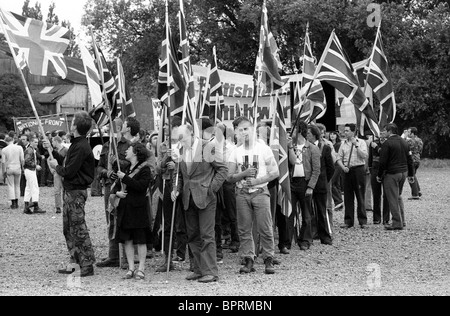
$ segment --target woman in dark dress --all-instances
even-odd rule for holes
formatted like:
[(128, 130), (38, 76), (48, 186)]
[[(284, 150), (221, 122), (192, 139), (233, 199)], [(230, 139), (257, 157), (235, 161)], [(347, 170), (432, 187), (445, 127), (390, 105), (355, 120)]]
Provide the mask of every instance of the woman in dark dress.
[[(151, 232), (150, 228), (148, 199), (146, 195), (149, 184), (152, 178), (151, 170), (147, 162), (149, 153), (144, 144), (138, 143), (130, 144), (130, 146), (126, 152), (126, 159), (131, 162), (129, 171), (125, 173), (120, 171), (116, 174), (121, 181), (122, 187), (120, 191), (115, 194), (121, 199), (118, 206), (118, 238), (120, 243), (124, 243), (129, 269), (124, 278), (129, 279), (133, 278), (140, 279), (145, 279), (145, 262), (147, 251), (147, 245), (150, 241)], [(137, 245), (139, 261), (139, 267), (135, 271), (134, 260), (134, 245)]]

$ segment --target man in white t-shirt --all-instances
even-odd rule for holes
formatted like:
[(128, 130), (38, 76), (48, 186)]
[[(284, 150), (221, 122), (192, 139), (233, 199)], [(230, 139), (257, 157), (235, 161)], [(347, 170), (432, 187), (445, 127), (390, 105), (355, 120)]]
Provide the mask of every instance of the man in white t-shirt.
[(240, 269), (240, 273), (249, 273), (255, 271), (253, 267), (256, 256), (255, 245), (253, 238), (252, 229), (255, 216), (258, 234), (260, 235), (260, 244), (265, 265), (265, 274), (273, 274), (275, 271), (273, 265), (274, 247), (273, 222), (270, 207), (270, 195), (267, 184), (279, 176), (279, 170), (272, 152), (271, 148), (261, 142), (257, 141), (254, 132), (254, 127), (250, 121), (245, 118), (238, 124), (238, 131), (241, 136), (242, 144), (237, 147), (231, 154), (229, 158), (229, 174), (228, 181), (231, 183), (236, 183), (236, 194), (237, 216), (238, 227), (240, 243), (240, 254), (245, 260), (245, 265)]

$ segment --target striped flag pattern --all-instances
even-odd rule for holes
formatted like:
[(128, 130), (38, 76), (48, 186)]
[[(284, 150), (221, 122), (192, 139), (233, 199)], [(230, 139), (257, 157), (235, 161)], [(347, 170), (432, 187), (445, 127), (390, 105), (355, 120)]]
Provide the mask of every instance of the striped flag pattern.
[(180, 0), (180, 12), (179, 16), (180, 38), (180, 47), (181, 55), (180, 66), (183, 76), (185, 83), (186, 90), (185, 88), (184, 108), (182, 118), (183, 123), (187, 122), (193, 126), (194, 131), (194, 135), (200, 136), (200, 132), (196, 118), (196, 104), (195, 89), (194, 76), (190, 60), (189, 47), (189, 41), (188, 41), (186, 24), (184, 12), (184, 5), (183, 0)]
[[(120, 113), (120, 109), (117, 108), (117, 104), (116, 100), (117, 96), (117, 86), (114, 77), (109, 69), (107, 65), (106, 60), (101, 50), (94, 41), (93, 46), (95, 60), (97, 67), (98, 73), (100, 77), (100, 82), (99, 82), (102, 93), (103, 102), (91, 110), (90, 113), (93, 118), (96, 122), (99, 127), (101, 127), (109, 123), (109, 119), (105, 110), (105, 106), (110, 111), (111, 115), (111, 119), (114, 120)], [(103, 79), (104, 86), (101, 84)]]
[(117, 59), (117, 72), (116, 81), (118, 89), (117, 89), (115, 98), (114, 98), (117, 104), (117, 108), (121, 109), (121, 116), (125, 118), (128, 117), (135, 117), (136, 114), (131, 96), (128, 88), (125, 84), (125, 77), (122, 64), (121, 65), (120, 59)]
[(264, 2), (262, 12), (260, 35), (259, 52), (257, 57), (255, 70), (256, 74), (256, 78), (258, 78), (258, 86), (261, 84), (265, 93), (270, 93), (283, 87), (287, 80), (286, 79), (282, 79), (279, 73), (279, 69), (281, 69), (281, 63), (278, 54), (278, 48), (272, 33), (269, 31), (267, 10), (265, 0)]
[(288, 160), (287, 134), (283, 110), (279, 97), (277, 96), (277, 100), (276, 111), (274, 116), (272, 128), (271, 130), (270, 145), (274, 153), (275, 158), (279, 167), (279, 172), (278, 203), (281, 207), (281, 212), (288, 217), (292, 214), (291, 194), (289, 173)]
[(371, 58), (370, 58), (367, 72), (367, 84), (372, 88), (375, 95), (380, 103), (380, 113), (379, 117), (380, 123), (382, 129), (385, 125), (394, 121), (396, 113), (396, 103), (392, 83), (388, 62), (384, 52), (380, 29), (381, 23), (378, 28), (374, 47)]
[[(165, 24), (166, 36), (162, 43), (159, 63), (158, 90), (157, 94), (159, 99), (168, 106), (170, 104), (170, 115), (173, 116), (177, 115), (182, 118), (183, 107), (185, 94), (185, 86), (183, 77), (180, 69), (180, 65), (174, 43), (173, 38), (171, 34), (168, 15), (166, 11), (166, 20)], [(169, 101), (169, 94), (170, 96), (170, 103)]]
[(357, 117), (357, 124), (359, 127), (363, 114), (371, 130), (374, 135), (379, 136), (379, 132), (378, 121), (373, 110), (367, 98), (361, 88), (352, 65), (349, 60), (333, 29), (316, 71), (316, 78), (322, 81), (326, 81), (338, 90), (354, 104)]
[(84, 70), (89, 91), (91, 97), (91, 101), (93, 108), (95, 108), (103, 104), (103, 99), (102, 92), (100, 86), (100, 78), (94, 60), (92, 56), (84, 44), (77, 37), (78, 44), (83, 62)]
[(47, 76), (56, 73), (62, 78), (66, 78), (68, 70), (65, 62), (63, 56), (70, 42), (70, 30), (60, 26), (54, 25), (30, 18), (24, 17), (8, 11), (5, 11), (0, 8), (0, 16), (9, 42), (19, 59), (19, 63), (18, 68), (22, 67), (25, 60), (31, 73), (36, 75)]
[(306, 121), (309, 122), (322, 117), (325, 113), (327, 109), (325, 95), (321, 83), (317, 79), (313, 81), (315, 72), (316, 70), (315, 59), (312, 52), (308, 30), (307, 29), (305, 36), (305, 43), (303, 63), (302, 78), (301, 100), (304, 105), (304, 109), (301, 109), (301, 115), (307, 115)]
[(222, 114), (225, 103), (223, 92), (222, 83), (218, 71), (216, 51), (216, 47), (214, 45), (213, 50), (213, 54), (211, 62), (211, 66), (209, 80), (209, 84), (207, 87), (207, 95), (203, 113), (204, 116), (209, 116), (210, 119), (219, 124), (222, 120)]

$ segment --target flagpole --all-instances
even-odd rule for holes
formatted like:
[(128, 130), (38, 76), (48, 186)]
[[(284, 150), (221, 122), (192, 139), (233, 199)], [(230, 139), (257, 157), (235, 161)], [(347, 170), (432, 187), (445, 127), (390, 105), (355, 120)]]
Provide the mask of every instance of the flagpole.
[[(12, 55), (16, 66), (19, 72), (27, 94), (29, 100), (40, 131), (44, 138), (48, 140), (48, 138), (45, 133), (45, 131), (42, 125), (42, 123), (37, 112), (34, 102), (23, 72), (20, 67), (18, 62), (17, 57), (11, 43), (8, 32), (6, 30), (1, 17), (0, 20), (1, 27), (6, 39)], [(49, 146), (47, 150), (49, 154), (49, 158), (53, 159), (53, 156), (52, 151)]]
[[(204, 95), (202, 102), (202, 107), (201, 105), (200, 110), (199, 117), (201, 117), (203, 116), (203, 112), (206, 104), (206, 100), (208, 96), (208, 91), (210, 88), (210, 84), (209, 84), (211, 72), (211, 67), (209, 64), (208, 68), (207, 75), (204, 88), (205, 88)], [(199, 95), (201, 92), (202, 91), (199, 91)]]
[(169, 149), (172, 149), (171, 134), (171, 104), (170, 83), (170, 73), (171, 75), (170, 68), (171, 61), (170, 54), (170, 44), (169, 23), (168, 4), (168, 0), (166, 0), (165, 3), (165, 17), (166, 31), (165, 29), (167, 43), (166, 44), (166, 49), (167, 71), (167, 95), (168, 93), (167, 102), (167, 106), (168, 110), (167, 114), (168, 120), (168, 126), (169, 124), (168, 132), (169, 140), (168, 138), (169, 145)]

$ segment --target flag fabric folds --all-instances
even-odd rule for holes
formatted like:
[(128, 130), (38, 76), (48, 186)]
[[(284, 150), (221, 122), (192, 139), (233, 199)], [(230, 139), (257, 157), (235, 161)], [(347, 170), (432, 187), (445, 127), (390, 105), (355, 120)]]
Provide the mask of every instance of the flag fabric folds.
[(66, 28), (59, 26), (50, 24), (37, 20), (21, 16), (11, 12), (0, 9), (0, 16), (9, 40), (17, 56), (22, 60), (26, 61), (31, 74), (46, 76), (56, 73), (64, 79), (67, 75), (68, 70), (64, 60), (63, 55), (69, 45), (70, 31)]
[(396, 113), (396, 103), (392, 83), (388, 62), (384, 52), (380, 29), (381, 25), (378, 28), (375, 42), (371, 58), (370, 57), (367, 73), (367, 84), (372, 88), (375, 95), (380, 103), (380, 115), (379, 113), (380, 127), (382, 128), (387, 124), (394, 121)]
[(122, 64), (121, 65), (120, 59), (117, 59), (117, 70), (116, 83), (118, 88), (116, 94), (115, 100), (117, 104), (117, 108), (121, 110), (121, 115), (123, 118), (130, 117), (135, 117), (136, 115), (131, 95), (128, 88), (125, 83), (125, 77)]
[(327, 110), (325, 96), (322, 85), (319, 80), (313, 78), (316, 70), (315, 59), (312, 53), (308, 30), (307, 29), (305, 36), (305, 42), (302, 77), (301, 99), (301, 103), (304, 106), (300, 109), (301, 117), (305, 117), (307, 122), (310, 122), (323, 116)]
[(276, 105), (270, 139), (270, 146), (274, 153), (275, 158), (279, 167), (278, 203), (281, 207), (282, 214), (289, 217), (292, 212), (291, 195), (288, 161), (287, 134), (283, 109), (280, 100), (277, 95)]
[(103, 100), (102, 91), (101, 91), (99, 74), (94, 60), (92, 56), (88, 50), (83, 43), (82, 44), (78, 38), (78, 44), (83, 62), (85, 74), (89, 91), (91, 98), (92, 107), (95, 108), (103, 104)]
[(216, 51), (216, 47), (214, 45), (213, 50), (213, 54), (211, 62), (211, 66), (208, 85), (207, 86), (206, 98), (205, 103), (203, 110), (203, 116), (207, 116), (214, 122), (219, 124), (222, 120), (222, 114), (224, 107), (225, 103), (222, 84), (218, 71)]
[(105, 125), (109, 122), (109, 118), (105, 109), (105, 106), (110, 111), (111, 119), (114, 120), (120, 113), (120, 109), (117, 108), (117, 104), (116, 100), (117, 96), (117, 86), (114, 77), (109, 69), (107, 65), (106, 60), (100, 48), (99, 48), (94, 41), (93, 45), (96, 65), (97, 65), (100, 82), (99, 82), (102, 93), (102, 103), (98, 105), (90, 111), (91, 115), (96, 122), (99, 127), (101, 127)]
[(355, 74), (354, 70), (333, 29), (316, 71), (315, 78), (322, 81), (326, 81), (338, 90), (354, 104), (357, 118), (357, 125), (360, 126), (361, 119), (365, 119), (373, 134), (379, 136), (378, 120), (376, 117), (372, 107), (360, 86)]
[(258, 86), (261, 85), (266, 93), (270, 93), (283, 87), (287, 80), (288, 79), (282, 79), (279, 73), (279, 69), (281, 69), (281, 63), (278, 54), (278, 48), (272, 33), (270, 32), (268, 24), (268, 18), (266, 5), (264, 0), (262, 11), (259, 50), (258, 56), (256, 61), (255, 74), (258, 79)]
[[(168, 18), (168, 14), (166, 11), (166, 24), (165, 22), (166, 37), (162, 42), (159, 64), (158, 87), (158, 99), (167, 106), (170, 104), (170, 115), (182, 117), (185, 94), (185, 86), (181, 71), (179, 62), (172, 35), (171, 34)], [(169, 94), (170, 96), (170, 102), (169, 99)]]
[(190, 60), (189, 47), (189, 41), (188, 41), (186, 24), (184, 12), (184, 7), (183, 0), (180, 0), (179, 29), (180, 27), (180, 46), (181, 58), (179, 62), (181, 70), (185, 83), (185, 89), (184, 106), (183, 110), (182, 119), (183, 123), (187, 122), (193, 126), (194, 131), (194, 135), (199, 136), (200, 132), (196, 119), (196, 104), (195, 89), (194, 76)]

